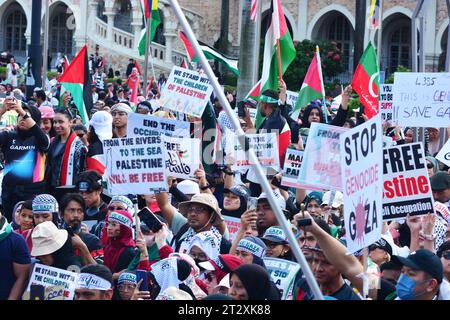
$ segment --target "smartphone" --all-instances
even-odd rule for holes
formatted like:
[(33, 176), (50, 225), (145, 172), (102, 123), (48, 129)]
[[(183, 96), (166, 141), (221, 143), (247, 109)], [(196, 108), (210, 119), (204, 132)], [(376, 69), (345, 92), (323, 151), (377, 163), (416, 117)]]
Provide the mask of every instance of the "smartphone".
[(241, 101), (241, 102), (238, 103), (238, 117), (243, 118), (245, 118), (245, 107), (246, 109), (245, 103)]
[(45, 298), (45, 287), (41, 285), (31, 285), (30, 288), (30, 300), (44, 300)]
[(310, 218), (302, 218), (304, 219), (299, 219), (297, 220), (297, 224), (299, 227), (308, 226), (312, 224), (312, 222)]
[(148, 291), (148, 275), (146, 270), (142, 270), (138, 269), (136, 271), (136, 279), (138, 284), (140, 280), (143, 279), (143, 280), (139, 288), (139, 291)]
[(163, 226), (162, 222), (147, 208), (149, 207), (146, 207), (137, 213), (140, 220), (144, 222), (152, 232), (158, 232)]
[(256, 210), (257, 204), (257, 198), (255, 197), (249, 197), (247, 201), (247, 210)]

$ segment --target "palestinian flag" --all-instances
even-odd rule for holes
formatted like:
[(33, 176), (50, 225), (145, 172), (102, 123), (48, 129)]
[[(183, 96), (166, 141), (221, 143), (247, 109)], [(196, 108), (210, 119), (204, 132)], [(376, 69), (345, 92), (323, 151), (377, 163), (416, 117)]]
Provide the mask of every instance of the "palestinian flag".
[[(209, 46), (199, 41), (200, 46), (207, 59), (217, 61), (221, 63), (237, 76), (239, 76), (238, 65), (238, 60), (231, 59), (222, 54)], [(185, 47), (190, 61), (193, 62), (197, 62), (198, 60), (193, 47), (184, 33), (180, 30), (179, 35)]]
[(188, 69), (187, 62), (186, 64), (186, 60), (184, 57), (181, 62), (180, 67), (183, 68)]
[[(147, 24), (147, 19), (150, 18), (150, 37), (149, 41), (152, 42), (155, 36), (157, 28), (161, 22), (158, 7), (158, 0), (141, 0), (141, 8), (146, 18), (144, 23)], [(138, 43), (138, 47), (139, 55), (141, 56), (145, 55), (146, 43), (147, 25), (141, 32), (140, 39)], [(151, 7), (151, 12), (150, 10)]]
[(360, 60), (355, 72), (351, 85), (353, 89), (358, 93), (360, 101), (364, 106), (364, 112), (369, 119), (378, 113), (378, 103), (379, 81), (379, 69), (376, 52), (371, 42), (370, 41)]
[(251, 98), (255, 100), (255, 101), (259, 101), (259, 99), (261, 88), (261, 81), (262, 80), (258, 81), (256, 85), (250, 90), (245, 99)]
[(320, 57), (317, 49), (315, 54), (312, 60), (300, 90), (298, 98), (292, 114), (292, 119), (297, 119), (299, 115), (300, 111), (302, 107), (308, 104), (313, 100), (319, 99), (324, 96), (324, 88), (322, 79), (322, 75), (320, 65)]
[[(281, 0), (272, 0), (271, 9), (271, 21), (265, 37), (264, 60), (261, 81), (261, 93), (268, 89), (278, 90), (279, 73), (278, 68), (279, 63), (277, 49), (277, 43), (279, 43), (280, 50), (281, 66), (282, 74), (284, 74), (288, 67), (295, 58), (296, 56), (296, 50), (289, 32), (281, 4)], [(264, 120), (258, 109), (256, 120), (256, 127), (258, 128)]]
[(76, 106), (84, 124), (86, 124), (89, 120), (88, 115), (93, 105), (91, 84), (92, 80), (89, 73), (89, 68), (87, 50), (87, 46), (84, 46), (83, 48), (74, 59), (70, 65), (59, 79), (59, 81), (64, 88), (66, 90), (70, 91)]

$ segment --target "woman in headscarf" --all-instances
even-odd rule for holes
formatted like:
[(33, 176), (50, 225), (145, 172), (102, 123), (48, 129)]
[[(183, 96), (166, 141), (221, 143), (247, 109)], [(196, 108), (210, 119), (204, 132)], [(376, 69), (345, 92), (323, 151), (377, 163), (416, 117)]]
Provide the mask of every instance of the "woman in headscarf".
[(233, 217), (240, 218), (243, 213), (247, 210), (247, 202), (250, 196), (250, 190), (244, 185), (236, 185), (228, 189), (224, 189), (224, 193), (223, 208), (221, 212), (224, 215)]
[(238, 267), (233, 271), (231, 273), (229, 295), (235, 300), (280, 300), (281, 297), (280, 293), (275, 285), (271, 280), (267, 270), (260, 266), (255, 264), (245, 264)]
[(260, 238), (253, 236), (247, 236), (240, 240), (236, 249), (235, 255), (243, 260), (244, 264), (256, 264), (266, 268), (263, 259), (265, 255), (267, 248), (265, 244)]
[(439, 166), (438, 162), (435, 157), (430, 156), (426, 156), (426, 161), (427, 169), (429, 177), (430, 178), (439, 171)]
[(126, 269), (135, 256), (135, 243), (133, 239), (133, 234), (132, 230), (133, 222), (133, 217), (128, 211), (122, 210), (117, 210), (110, 212), (106, 219), (106, 223), (102, 237), (102, 242), (104, 245), (104, 264), (110, 269), (113, 274), (113, 279), (117, 280), (119, 276), (119, 272)]

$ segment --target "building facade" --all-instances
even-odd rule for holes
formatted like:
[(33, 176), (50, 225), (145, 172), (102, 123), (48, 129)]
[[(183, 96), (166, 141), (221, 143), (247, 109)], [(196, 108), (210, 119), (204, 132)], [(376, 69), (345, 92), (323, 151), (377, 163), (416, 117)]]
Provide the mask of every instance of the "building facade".
[[(51, 0), (49, 18), (49, 52), (54, 66), (58, 53), (67, 54), (71, 59), (82, 46), (88, 44), (90, 52), (96, 52), (105, 57), (108, 65), (112, 65), (114, 69), (124, 70), (129, 58), (144, 59), (139, 56), (136, 48), (144, 25), (139, 0)], [(294, 41), (301, 41), (305, 39), (336, 41), (342, 51), (346, 70), (342, 76), (347, 79), (353, 72), (353, 56), (355, 21), (355, 0), (281, 0), (288, 25)], [(418, 1), (412, 0), (384, 1), (382, 38), (382, 54), (381, 69), (389, 73), (394, 72), (399, 64), (410, 68), (413, 58), (411, 52), (411, 18)], [(31, 0), (0, 0), (0, 52), (9, 49), (21, 63), (25, 60), (31, 35)], [(424, 32), (425, 63), (427, 71), (438, 71), (439, 57), (446, 51), (449, 19), (445, 0), (426, 0), (422, 11), (425, 25)], [(179, 65), (185, 54), (184, 49), (178, 37), (180, 25), (166, 0), (159, 0), (159, 8), (162, 22), (152, 46), (153, 65), (159, 71), (169, 71), (174, 64)], [(220, 36), (221, 8), (221, 0), (179, 0), (185, 14), (199, 40), (213, 46)], [(229, 45), (228, 54), (238, 56), (243, 0), (230, 0), (228, 37)], [(263, 25), (267, 18), (270, 6), (270, 0), (264, 0), (262, 6)], [(376, 44), (376, 32), (365, 30), (365, 42), (372, 41)], [(44, 29), (45, 13), (43, 8), (42, 17), (42, 35)]]

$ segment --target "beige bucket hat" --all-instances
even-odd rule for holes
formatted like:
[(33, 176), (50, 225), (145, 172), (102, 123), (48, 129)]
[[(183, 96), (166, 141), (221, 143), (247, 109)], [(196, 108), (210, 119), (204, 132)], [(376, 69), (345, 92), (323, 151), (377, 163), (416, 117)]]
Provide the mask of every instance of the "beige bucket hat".
[(187, 212), (189, 207), (192, 203), (202, 204), (207, 206), (211, 208), (214, 212), (215, 217), (212, 220), (212, 224), (216, 226), (217, 225), (224, 221), (223, 217), (221, 215), (220, 209), (216, 198), (212, 194), (206, 193), (199, 193), (201, 194), (196, 194), (192, 197), (190, 201), (183, 202), (179, 204), (179, 211), (185, 216), (187, 216)]
[(33, 246), (32, 248), (31, 255), (35, 257), (46, 255), (53, 253), (58, 250), (64, 245), (68, 238), (68, 232), (63, 229), (58, 229), (54, 223), (50, 221), (46, 221), (36, 226), (32, 233), (32, 242)]

